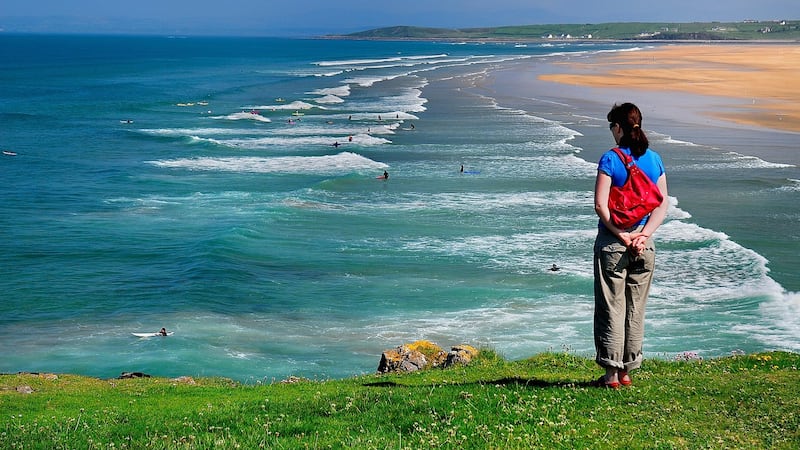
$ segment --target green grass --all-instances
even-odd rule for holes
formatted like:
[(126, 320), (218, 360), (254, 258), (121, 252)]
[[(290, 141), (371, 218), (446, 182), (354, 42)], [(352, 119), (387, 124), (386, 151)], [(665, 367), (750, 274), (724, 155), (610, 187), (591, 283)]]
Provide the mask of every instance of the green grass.
[(766, 21), (666, 23), (630, 22), (587, 24), (551, 24), (452, 29), (398, 26), (375, 29), (349, 34), (344, 37), (368, 39), (443, 39), (466, 40), (472, 39), (523, 40), (539, 40), (551, 35), (556, 38), (568, 36), (575, 39), (583, 39), (589, 36), (593, 39), (620, 40), (640, 39), (659, 40), (800, 40), (800, 20), (786, 20), (784, 21)]
[[(634, 386), (611, 391), (587, 386), (601, 372), (592, 360), (567, 353), (544, 353), (522, 361), (508, 361), (485, 349), (470, 366), (402, 374), (361, 376), (343, 380), (305, 381), (290, 384), (244, 385), (224, 379), (198, 379), (195, 385), (159, 378), (107, 380), (60, 374), (57, 379), (26, 374), (0, 376), (0, 449), (258, 449), (349, 448), (400, 449), (437, 448), (460, 449), (599, 448), (800, 448), (800, 355), (780, 352), (686, 361), (648, 359), (634, 375)], [(19, 386), (30, 386), (35, 392), (26, 395), (16, 391)]]

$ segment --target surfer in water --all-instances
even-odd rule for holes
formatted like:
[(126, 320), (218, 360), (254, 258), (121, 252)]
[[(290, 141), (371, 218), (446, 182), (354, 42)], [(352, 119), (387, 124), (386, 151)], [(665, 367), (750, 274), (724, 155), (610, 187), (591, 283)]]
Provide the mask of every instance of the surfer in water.
[(553, 264), (551, 268), (548, 270), (555, 272), (560, 270), (560, 267), (558, 265), (554, 264)]
[(166, 336), (168, 335), (167, 330), (163, 327), (162, 327), (158, 334), (162, 336)]
[(383, 175), (384, 179), (388, 179), (389, 177), (388, 171), (385, 170)]

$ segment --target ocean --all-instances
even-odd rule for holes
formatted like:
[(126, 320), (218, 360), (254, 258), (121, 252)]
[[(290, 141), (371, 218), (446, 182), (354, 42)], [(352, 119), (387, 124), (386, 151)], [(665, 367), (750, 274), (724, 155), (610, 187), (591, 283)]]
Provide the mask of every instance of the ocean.
[[(592, 247), (597, 221), (591, 200), (597, 157), (612, 144), (604, 118), (606, 110), (591, 111), (553, 91), (534, 96), (523, 84), (529, 70), (555, 61), (639, 48), (633, 43), (566, 44), (389, 42), (318, 39), (0, 35), (0, 149), (0, 224), (4, 233), (0, 245), (0, 372), (65, 372), (108, 378), (133, 370), (159, 376), (222, 376), (245, 382), (270, 382), (294, 375), (316, 379), (339, 378), (375, 372), (382, 351), (423, 338), (445, 347), (463, 343), (491, 349), (512, 360), (546, 351), (566, 351), (592, 357)], [(667, 167), (673, 206), (657, 236), (657, 271), (648, 307), (645, 349), (647, 358), (674, 358), (690, 351), (703, 358), (768, 350), (800, 351), (800, 277), (798, 273), (800, 173), (795, 133), (756, 141), (752, 134), (714, 126), (713, 145), (703, 143), (710, 131), (645, 118), (652, 147), (661, 153)], [(175, 334), (166, 338), (136, 338), (133, 332), (154, 332), (163, 327)]]

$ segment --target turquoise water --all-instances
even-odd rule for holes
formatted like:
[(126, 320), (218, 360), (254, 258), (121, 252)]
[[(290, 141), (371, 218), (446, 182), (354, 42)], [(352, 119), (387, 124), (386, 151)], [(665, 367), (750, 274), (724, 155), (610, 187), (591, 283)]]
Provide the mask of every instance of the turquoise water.
[[(591, 204), (596, 157), (609, 143), (602, 114), (561, 121), (555, 104), (497, 94), (508, 86), (487, 81), (504, 70), (575, 55), (629, 49), (631, 45), (534, 46), (270, 39), (49, 36), (0, 36), (0, 147), (17, 155), (3, 155), (0, 218), (3, 230), (0, 317), (0, 371), (65, 371), (109, 378), (127, 370), (161, 375), (221, 375), (245, 381), (280, 379), (290, 375), (324, 378), (374, 372), (383, 350), (421, 338), (446, 346), (464, 342), (491, 347), (508, 358), (524, 358), (540, 351), (565, 349), (591, 356), (592, 278), (591, 249), (596, 221)], [(648, 311), (646, 350), (651, 357), (666, 357), (689, 350), (708, 356), (769, 349), (800, 350), (796, 263), (799, 177), (797, 164), (725, 147), (708, 149), (655, 128), (650, 138), (667, 162), (674, 205), (658, 237), (658, 271)], [(176, 332), (169, 338), (136, 339), (131, 333), (163, 328)], [(765, 224), (743, 218), (765, 214), (776, 221)], [(386, 170), (389, 180), (375, 179)]]

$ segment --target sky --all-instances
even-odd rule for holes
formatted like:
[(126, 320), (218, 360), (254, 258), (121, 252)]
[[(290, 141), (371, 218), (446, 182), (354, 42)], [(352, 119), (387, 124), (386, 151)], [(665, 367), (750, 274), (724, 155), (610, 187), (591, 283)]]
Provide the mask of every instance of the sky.
[(0, 31), (9, 32), (163, 34), (202, 35), (314, 36), (326, 34), (344, 34), (376, 28), (400, 25), (446, 28), (463, 28), (537, 24), (627, 22), (732, 22), (750, 19), (759, 20), (800, 19), (800, 0), (672, 0), (655, 2), (606, 0), (408, 0), (402, 1), (356, 0), (140, 0), (125, 1), (105, 0), (0, 0)]

